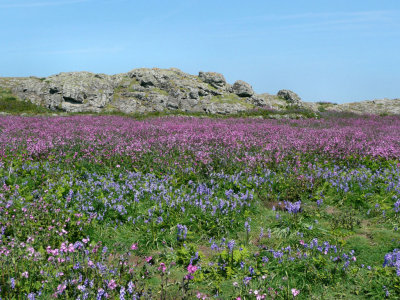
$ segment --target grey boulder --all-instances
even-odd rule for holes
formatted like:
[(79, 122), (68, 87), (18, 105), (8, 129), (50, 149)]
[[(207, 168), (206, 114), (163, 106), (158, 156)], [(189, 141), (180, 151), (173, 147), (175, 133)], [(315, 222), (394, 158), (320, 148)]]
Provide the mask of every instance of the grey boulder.
[(241, 97), (250, 97), (254, 95), (254, 92), (251, 85), (246, 82), (242, 81), (243, 80), (238, 80), (233, 84), (232, 89), (235, 94)]
[(226, 86), (226, 81), (223, 75), (219, 73), (213, 72), (199, 72), (199, 78), (204, 82), (209, 84), (215, 88), (221, 88), (225, 86)]
[(301, 102), (301, 98), (294, 92), (289, 90), (279, 90), (277, 94), (278, 97), (283, 99), (287, 101), (290, 104), (298, 104)]

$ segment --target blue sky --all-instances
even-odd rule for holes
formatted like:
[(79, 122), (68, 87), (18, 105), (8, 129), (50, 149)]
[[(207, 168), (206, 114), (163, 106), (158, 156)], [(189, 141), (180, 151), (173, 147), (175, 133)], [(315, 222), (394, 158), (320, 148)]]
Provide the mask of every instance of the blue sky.
[(178, 68), (193, 75), (201, 71), (216, 71), (224, 74), (229, 83), (239, 79), (249, 82), (258, 93), (266, 92), (274, 94), (280, 89), (292, 89), (307, 101), (333, 101), (337, 103), (379, 98), (400, 98), (400, 0), (283, 0), (279, 1), (195, 0), (142, 1), (126, 0), (0, 0), (0, 76), (45, 76), (66, 71), (88, 71), (112, 74), (124, 72), (141, 67)]

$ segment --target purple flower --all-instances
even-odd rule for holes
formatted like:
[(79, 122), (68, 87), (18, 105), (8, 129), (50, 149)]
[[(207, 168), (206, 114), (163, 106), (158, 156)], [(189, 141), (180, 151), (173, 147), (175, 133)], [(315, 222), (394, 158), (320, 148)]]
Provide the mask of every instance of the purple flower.
[(284, 201), (285, 207), (286, 210), (291, 214), (296, 214), (300, 212), (301, 210), (301, 201), (298, 201), (293, 203), (288, 201)]
[(177, 228), (178, 230), (177, 235), (177, 239), (178, 241), (185, 240), (186, 240), (187, 234), (188, 229), (187, 228), (185, 225), (177, 224)]
[(15, 279), (13, 278), (10, 279), (11, 288), (14, 289), (15, 289)]
[(391, 253), (387, 253), (384, 258), (383, 268), (384, 267), (392, 267), (396, 269), (396, 275), (399, 276), (400, 276), (400, 250), (398, 249), (394, 249)]
[(249, 283), (252, 278), (253, 277), (246, 277), (243, 279), (243, 283), (246, 285)]
[(124, 287), (121, 287), (120, 292), (120, 300), (125, 300), (125, 298), (126, 292)]
[(128, 289), (127, 289), (130, 295), (131, 294), (132, 294), (135, 287), (135, 286), (131, 280), (128, 284)]
[(269, 258), (264, 256), (263, 258), (262, 256), (262, 262), (266, 263), (267, 262), (269, 261)]
[(249, 233), (251, 229), (250, 225), (248, 221), (246, 221), (244, 225), (246, 232)]
[(36, 294), (34, 293), (29, 293), (27, 296), (28, 299), (31, 300), (35, 300), (35, 298)]
[(215, 251), (218, 251), (219, 247), (218, 246), (214, 241), (211, 246), (211, 249)]
[(252, 268), (250, 265), (249, 270), (250, 275), (254, 275), (255, 272), (253, 266)]
[(396, 213), (400, 212), (400, 200), (399, 200), (395, 202), (394, 205), (394, 210)]
[(100, 300), (101, 300), (105, 292), (104, 289), (100, 288), (99, 290), (98, 288), (97, 298), (95, 299)]
[(234, 240), (230, 240), (227, 245), (230, 253), (231, 252), (232, 252), (235, 245), (235, 241)]

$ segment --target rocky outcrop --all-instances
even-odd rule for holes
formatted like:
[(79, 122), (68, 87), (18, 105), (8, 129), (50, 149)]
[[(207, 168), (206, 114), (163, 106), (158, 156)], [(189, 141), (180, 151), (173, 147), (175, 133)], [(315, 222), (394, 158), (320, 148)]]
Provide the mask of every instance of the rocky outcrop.
[(215, 88), (222, 88), (226, 86), (226, 81), (223, 75), (219, 73), (211, 72), (199, 72), (199, 76), (198, 77), (204, 82), (209, 84)]
[(88, 72), (80, 72), (62, 73), (44, 78), (31, 77), (27, 78), (0, 78), (0, 88), (6, 88), (21, 99), (55, 110), (70, 112), (85, 112), (118, 111), (127, 113), (178, 110), (189, 112), (203, 112), (221, 114), (230, 114), (260, 107), (273, 108), (277, 110), (283, 109), (290, 103), (275, 96), (265, 94), (257, 95), (253, 90), (250, 84), (240, 80), (235, 82), (232, 86), (228, 84), (222, 74), (213, 72), (199, 72), (198, 76), (187, 74), (178, 69), (160, 69), (156, 68), (150, 69), (143, 68), (133, 70), (127, 73), (113, 75), (95, 74)]
[(258, 108), (264, 108), (279, 111), (289, 108), (297, 109), (303, 108), (317, 112), (348, 112), (360, 114), (400, 114), (400, 99), (391, 100), (387, 99), (340, 104), (322, 102), (318, 103), (303, 102), (297, 94), (289, 90), (280, 90), (277, 95), (265, 94), (256, 94), (250, 84), (240, 80), (236, 81), (232, 86), (227, 82), (222, 74), (213, 72), (199, 72), (198, 76), (185, 73), (178, 69), (141, 68), (124, 73), (114, 75), (98, 74), (87, 72), (76, 72), (62, 73), (44, 78), (31, 77), (21, 78), (0, 78), (0, 88), (7, 89), (20, 99), (43, 106), (55, 111), (76, 112), (85, 112), (118, 111), (126, 113), (139, 113), (176, 110), (187, 112), (204, 112), (212, 114), (230, 114)]
[(241, 97), (250, 97), (254, 95), (254, 93), (253, 89), (251, 85), (241, 80), (237, 80), (233, 85), (232, 89), (235, 94)]
[(345, 113), (364, 114), (377, 115), (400, 115), (400, 99), (380, 99), (376, 100), (369, 100), (357, 102), (338, 104), (327, 102), (323, 102), (311, 103), (303, 102), (304, 106), (316, 112), (320, 112), (322, 113), (326, 112)]
[(76, 72), (74, 73), (60, 73), (60, 74), (41, 79), (33, 77), (27, 78), (12, 78), (0, 79), (0, 87), (10, 88), (15, 95), (24, 100), (28, 100), (35, 104), (45, 106), (51, 109), (72, 112), (98, 112), (105, 108), (114, 94), (115, 83), (110, 76), (102, 74), (95, 74), (87, 72)]
[(287, 101), (288, 103), (297, 105), (300, 104), (301, 100), (301, 99), (297, 94), (292, 91), (288, 90), (280, 90), (279, 92), (278, 90), (277, 96)]

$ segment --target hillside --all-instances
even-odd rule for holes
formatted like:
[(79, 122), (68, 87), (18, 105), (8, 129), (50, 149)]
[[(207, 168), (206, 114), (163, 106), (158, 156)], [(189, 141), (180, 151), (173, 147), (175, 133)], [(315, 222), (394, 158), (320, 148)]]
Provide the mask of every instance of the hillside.
[(232, 84), (227, 83), (223, 75), (215, 72), (199, 72), (198, 76), (185, 73), (178, 69), (149, 69), (143, 68), (115, 75), (97, 74), (86, 72), (76, 72), (62, 73), (44, 78), (30, 77), (0, 77), (0, 90), (7, 91), (13, 96), (22, 100), (53, 111), (75, 112), (106, 112), (141, 113), (175, 111), (180, 111), (188, 113), (229, 114), (235, 114), (260, 108), (271, 109), (277, 112), (295, 108), (306, 109), (316, 112), (328, 111), (376, 114), (398, 114), (400, 110), (400, 100), (381, 100), (352, 103), (338, 105), (329, 103), (317, 103), (303, 102), (299, 96), (290, 90), (280, 90), (277, 95), (263, 94), (256, 94), (251, 85), (246, 82), (239, 80)]

